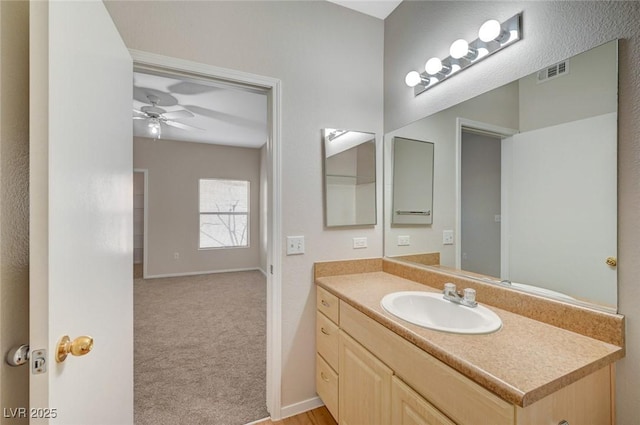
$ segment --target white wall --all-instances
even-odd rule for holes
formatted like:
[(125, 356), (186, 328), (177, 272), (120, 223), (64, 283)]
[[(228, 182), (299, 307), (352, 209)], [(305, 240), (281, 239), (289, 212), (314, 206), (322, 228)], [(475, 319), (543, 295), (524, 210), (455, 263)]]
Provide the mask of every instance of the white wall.
[[(304, 235), (306, 239), (306, 255), (284, 257), (282, 266), (282, 348), (283, 360), (282, 404), (286, 406), (315, 397), (315, 295), (311, 269), (315, 261), (351, 258), (380, 257), (382, 253), (382, 228), (378, 226), (326, 230), (323, 225), (321, 128), (347, 128), (377, 133), (380, 155), (383, 115), (383, 47), (384, 25), (382, 21), (325, 1), (265, 2), (238, 1), (164, 2), (107, 2), (107, 7), (127, 46), (136, 49), (276, 78), (282, 80), (282, 192), (283, 200), (282, 235)], [(352, 239), (355, 235), (368, 237), (368, 249), (352, 250)], [(381, 196), (378, 196), (378, 223), (381, 223)]]
[(520, 100), (519, 108), (520, 118), (519, 130), (523, 132), (565, 123), (617, 111), (617, 98), (610, 93), (617, 93), (618, 78), (617, 67), (618, 45), (614, 42), (596, 47), (584, 53), (571, 57), (568, 61), (568, 72), (559, 77), (538, 83), (536, 72), (519, 80)]
[[(260, 149), (242, 148), (167, 140), (156, 140), (134, 137), (134, 169), (148, 169), (147, 260), (147, 277), (211, 272), (241, 269), (256, 269), (260, 267)], [(248, 180), (250, 184), (250, 201), (249, 248), (199, 249), (199, 179), (216, 178), (235, 180)], [(173, 254), (178, 253), (178, 260)]]
[[(385, 22), (385, 131), (392, 131), (418, 119), (536, 71), (541, 68), (616, 38), (620, 38), (619, 76), (618, 231), (618, 273), (619, 311), (626, 316), (627, 356), (617, 365), (617, 421), (619, 425), (632, 425), (637, 422), (640, 391), (637, 383), (640, 379), (640, 313), (637, 306), (640, 301), (640, 286), (636, 284), (640, 271), (640, 262), (634, 261), (640, 254), (640, 190), (637, 183), (640, 179), (640, 105), (640, 25), (640, 2), (501, 2), (497, 1), (439, 2), (409, 2), (402, 3)], [(490, 18), (505, 19), (522, 11), (524, 39), (418, 97), (403, 84), (407, 70), (421, 66), (428, 55), (444, 57), (451, 42), (459, 37), (474, 38), (479, 24)]]
[[(29, 204), (28, 188), (29, 180), (29, 130), (29, 96), (28, 38), (29, 30), (28, 2), (0, 2), (0, 216), (0, 406), (4, 408), (28, 407), (29, 399), (28, 385), (29, 366), (12, 367), (5, 364), (4, 357), (12, 347), (29, 342), (29, 312), (27, 307), (29, 302), (29, 254), (28, 250)], [(7, 424), (28, 424), (28, 418), (7, 420)]]

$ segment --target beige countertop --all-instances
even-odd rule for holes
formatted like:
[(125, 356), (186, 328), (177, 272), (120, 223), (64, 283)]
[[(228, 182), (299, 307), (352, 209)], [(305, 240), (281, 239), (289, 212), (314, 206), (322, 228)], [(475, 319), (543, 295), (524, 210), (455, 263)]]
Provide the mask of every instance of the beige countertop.
[(518, 406), (525, 407), (562, 388), (624, 357), (623, 348), (484, 304), (501, 318), (503, 325), (499, 332), (483, 335), (462, 335), (430, 330), (402, 320), (385, 311), (379, 303), (386, 294), (398, 291), (439, 291), (428, 286), (384, 272), (371, 272), (317, 278), (316, 283), (366, 315), (502, 398)]

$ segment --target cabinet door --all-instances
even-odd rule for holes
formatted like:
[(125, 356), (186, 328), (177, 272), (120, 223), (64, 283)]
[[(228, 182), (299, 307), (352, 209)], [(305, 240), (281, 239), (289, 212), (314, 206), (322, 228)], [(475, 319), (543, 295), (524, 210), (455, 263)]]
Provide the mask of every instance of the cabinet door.
[(359, 344), (345, 333), (340, 331), (339, 340), (339, 425), (391, 425), (390, 403), (391, 395), (391, 380), (393, 372)]
[(391, 410), (391, 420), (394, 425), (456, 425), (451, 420), (439, 411), (397, 377), (393, 376), (392, 381)]

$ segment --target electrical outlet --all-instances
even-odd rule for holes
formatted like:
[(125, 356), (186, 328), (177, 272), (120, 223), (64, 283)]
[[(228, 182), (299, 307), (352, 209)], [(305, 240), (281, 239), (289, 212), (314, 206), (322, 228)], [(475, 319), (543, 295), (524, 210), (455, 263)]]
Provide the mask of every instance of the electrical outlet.
[(287, 236), (287, 255), (297, 255), (304, 254), (305, 250), (305, 245), (304, 236)]
[(454, 243), (454, 235), (453, 230), (444, 230), (443, 233), (443, 245), (453, 245)]
[(367, 246), (367, 238), (365, 237), (356, 237), (354, 238), (353, 239), (353, 248), (355, 249), (359, 249), (366, 248)]
[(409, 246), (410, 244), (410, 236), (408, 235), (404, 235), (402, 236), (398, 236), (397, 239), (397, 245), (400, 246)]

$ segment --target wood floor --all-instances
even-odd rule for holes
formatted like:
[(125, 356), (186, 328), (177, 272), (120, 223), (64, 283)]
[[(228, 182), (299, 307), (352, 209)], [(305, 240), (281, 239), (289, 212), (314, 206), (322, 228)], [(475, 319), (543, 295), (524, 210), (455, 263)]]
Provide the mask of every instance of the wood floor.
[(254, 425), (337, 425), (337, 423), (326, 408), (323, 406), (298, 415), (274, 422), (270, 420), (265, 420)]

